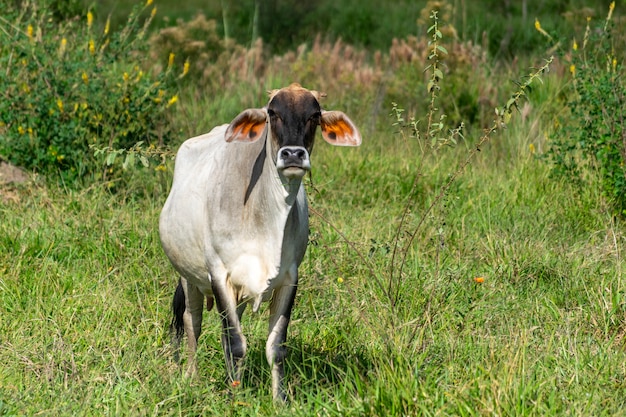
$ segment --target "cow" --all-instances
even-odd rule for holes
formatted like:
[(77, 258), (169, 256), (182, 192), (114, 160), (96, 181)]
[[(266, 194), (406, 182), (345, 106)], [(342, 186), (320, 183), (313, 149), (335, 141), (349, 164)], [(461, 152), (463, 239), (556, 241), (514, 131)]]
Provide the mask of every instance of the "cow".
[(256, 313), (263, 301), (270, 301), (269, 333), (266, 344), (266, 358), (271, 368), (273, 399), (285, 402), (284, 375), (285, 342), (298, 282), (298, 269), (306, 251), (309, 230), (308, 209), (303, 178), (311, 169), (310, 158), (318, 125), (325, 141), (337, 146), (359, 146), (362, 138), (355, 125), (343, 112), (322, 110), (320, 103), (322, 94), (294, 83), (287, 87), (269, 92), (269, 102), (265, 107), (244, 110), (229, 123), (213, 128), (209, 133), (186, 140), (177, 152), (171, 190), (160, 215), (159, 228), (161, 242), (165, 253), (180, 276), (172, 304), (174, 312), (172, 322), (176, 357), (183, 334), (187, 334), (188, 366), (185, 374), (190, 377), (197, 373), (196, 351), (205, 299), (208, 311), (216, 303), (222, 325), (221, 342), (225, 357), (227, 377), (234, 387), (240, 383), (242, 361), (246, 352), (246, 341), (241, 326), (242, 315), (248, 303)]

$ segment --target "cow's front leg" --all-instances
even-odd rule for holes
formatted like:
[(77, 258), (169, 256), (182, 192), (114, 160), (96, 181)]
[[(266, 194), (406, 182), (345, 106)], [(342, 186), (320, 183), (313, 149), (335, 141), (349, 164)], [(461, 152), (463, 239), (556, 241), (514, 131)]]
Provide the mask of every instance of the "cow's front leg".
[(240, 319), (245, 308), (245, 304), (238, 306), (234, 295), (227, 286), (217, 282), (215, 279), (212, 283), (212, 290), (218, 310), (222, 320), (222, 332), (221, 341), (224, 353), (229, 381), (232, 385), (238, 384), (241, 378), (241, 365), (246, 353), (246, 340), (241, 329)]
[(286, 356), (286, 347), (285, 345), (288, 325), (297, 289), (297, 274), (296, 278), (292, 280), (293, 283), (275, 289), (271, 302), (270, 309), (269, 335), (266, 345), (266, 358), (271, 368), (272, 380), (272, 392), (274, 400), (279, 401), (286, 401), (286, 394), (283, 381), (284, 377), (284, 360)]

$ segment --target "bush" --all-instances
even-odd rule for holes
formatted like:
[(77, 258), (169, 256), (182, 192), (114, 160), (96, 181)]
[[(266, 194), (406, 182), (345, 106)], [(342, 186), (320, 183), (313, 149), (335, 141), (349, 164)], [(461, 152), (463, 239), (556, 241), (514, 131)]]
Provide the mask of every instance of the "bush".
[(86, 18), (56, 22), (50, 9), (37, 7), (36, 3), (24, 3), (20, 9), (9, 10), (8, 19), (0, 21), (0, 98), (0, 156), (15, 164), (61, 180), (70, 185), (119, 178), (123, 169), (136, 160), (147, 163), (145, 154), (137, 152), (139, 148), (167, 144), (172, 133), (165, 119), (168, 109), (179, 99), (175, 92), (179, 74), (173, 71), (173, 59), (163, 71), (152, 71), (146, 31), (156, 11), (154, 7), (146, 20), (141, 21), (139, 14), (151, 6), (152, 0), (148, 0), (143, 7), (136, 6), (124, 26), (114, 33), (110, 33), (108, 23), (101, 32), (93, 27), (93, 14), (88, 12)]
[(547, 155), (554, 165), (553, 172), (564, 175), (583, 184), (589, 184), (590, 172), (597, 174), (605, 195), (617, 214), (626, 215), (626, 122), (623, 117), (626, 107), (626, 86), (624, 82), (623, 57), (618, 57), (619, 48), (615, 47), (616, 42), (623, 42), (612, 29), (613, 2), (606, 20), (595, 30), (590, 29), (589, 22), (581, 46), (574, 41), (571, 53), (572, 57), (570, 69), (572, 76), (571, 90), (568, 97), (569, 114), (558, 120), (557, 128), (551, 138), (551, 146)]

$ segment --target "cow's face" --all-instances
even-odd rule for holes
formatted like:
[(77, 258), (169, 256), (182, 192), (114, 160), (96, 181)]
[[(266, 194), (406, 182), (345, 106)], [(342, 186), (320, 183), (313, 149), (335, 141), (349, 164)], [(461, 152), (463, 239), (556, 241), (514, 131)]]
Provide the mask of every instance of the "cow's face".
[(279, 172), (286, 178), (302, 178), (311, 168), (310, 157), (313, 147), (317, 125), (321, 127), (323, 138), (329, 143), (340, 146), (358, 146), (362, 138), (352, 122), (344, 113), (337, 111), (323, 111), (319, 104), (320, 93), (308, 90), (295, 83), (288, 87), (270, 92), (270, 99), (267, 107), (260, 109), (248, 109), (238, 115), (231, 123), (226, 132), (225, 138), (227, 142), (236, 141), (252, 142), (267, 136), (272, 157)]
[(317, 127), (320, 123), (322, 114), (318, 98), (311, 92), (301, 87), (292, 85), (292, 86), (273, 92), (267, 108), (270, 130), (271, 148), (277, 150), (275, 162), (278, 170), (287, 178), (300, 178), (311, 169), (310, 155), (312, 151)]

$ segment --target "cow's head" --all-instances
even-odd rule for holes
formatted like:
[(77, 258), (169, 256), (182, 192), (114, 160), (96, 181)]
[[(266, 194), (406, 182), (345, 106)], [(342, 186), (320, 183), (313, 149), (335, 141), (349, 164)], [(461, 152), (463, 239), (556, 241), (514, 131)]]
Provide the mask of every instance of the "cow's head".
[(286, 178), (302, 178), (311, 168), (309, 157), (313, 147), (316, 129), (319, 124), (324, 139), (330, 144), (340, 146), (358, 146), (361, 142), (361, 136), (353, 122), (341, 111), (325, 111), (321, 109), (319, 101), (322, 94), (304, 88), (295, 82), (288, 87), (271, 91), (268, 105), (261, 109), (248, 109), (239, 114), (230, 124), (225, 135), (226, 141), (252, 142), (268, 135), (268, 145), (277, 168)]

